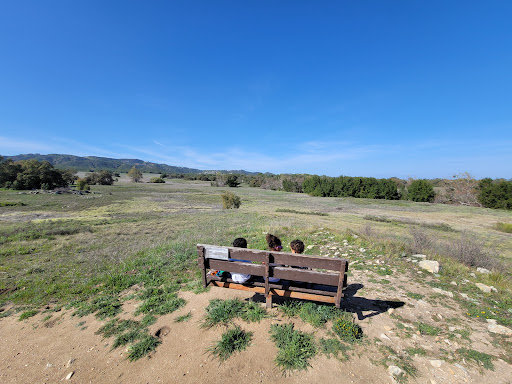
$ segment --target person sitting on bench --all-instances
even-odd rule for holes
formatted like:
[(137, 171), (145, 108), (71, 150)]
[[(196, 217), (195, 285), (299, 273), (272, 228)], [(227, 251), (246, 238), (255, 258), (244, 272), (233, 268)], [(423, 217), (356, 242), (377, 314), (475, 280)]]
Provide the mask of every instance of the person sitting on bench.
[[(231, 278), (234, 282), (239, 284), (243, 284), (248, 281), (251, 277), (251, 274), (231, 273)], [(247, 248), (247, 242), (245, 238), (237, 238), (232, 242), (233, 247), (243, 248)], [(250, 262), (246, 260), (232, 259), (233, 261), (248, 262)]]
[[(282, 245), (281, 240), (277, 237), (269, 233), (267, 233), (266, 237), (266, 241), (268, 246), (268, 250), (271, 251), (278, 251), (278, 252), (282, 251)], [(269, 277), (269, 282), (276, 283), (280, 281), (280, 279), (279, 278)], [(270, 265), (275, 266), (280, 266), (282, 265), (272, 264)]]
[[(297, 240), (293, 240), (290, 244), (291, 252), (294, 254), (302, 254), (304, 251), (305, 247), (304, 243), (300, 240), (296, 239)], [(304, 267), (292, 266), (292, 268), (306, 269), (310, 269), (308, 267)]]

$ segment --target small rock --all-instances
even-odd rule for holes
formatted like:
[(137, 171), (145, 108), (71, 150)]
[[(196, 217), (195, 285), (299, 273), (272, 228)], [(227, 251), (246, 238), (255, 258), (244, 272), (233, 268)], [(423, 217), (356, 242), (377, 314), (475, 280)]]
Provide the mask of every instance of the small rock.
[(462, 370), (466, 376), (469, 376), (469, 372), (461, 365), (457, 363), (455, 363), (454, 366)]
[(450, 332), (454, 332), (456, 329), (456, 327), (450, 326), (449, 329)]
[(410, 256), (412, 257), (426, 259), (426, 255), (420, 254), (415, 254), (413, 255)]
[(510, 329), (501, 325), (494, 323), (489, 323), (488, 326), (489, 333), (490, 332), (507, 336), (512, 336), (512, 329)]
[(412, 260), (412, 263), (418, 263), (418, 260)]
[(450, 297), (452, 297), (454, 296), (452, 292), (443, 290), (438, 288), (433, 288), (433, 291), (440, 294)]
[(443, 365), (445, 361), (443, 360), (430, 360), (430, 364), (434, 367), (439, 368)]
[(439, 264), (437, 261), (431, 260), (421, 260), (419, 264), (420, 267), (432, 273), (438, 273), (439, 271)]
[(48, 362), (46, 365), (46, 368), (50, 368), (54, 365)]
[(74, 371), (71, 371), (65, 378), (65, 380), (70, 380), (74, 373)]
[(314, 248), (314, 245), (309, 245), (305, 248), (307, 249), (311, 249)]
[(382, 333), (380, 336), (381, 339), (385, 340), (389, 340), (389, 341), (391, 340), (386, 334)]
[(360, 248), (359, 251), (363, 253), (367, 250), (364, 248)]
[(338, 247), (334, 246), (329, 249), (333, 250), (336, 250), (337, 248)]
[(404, 371), (397, 366), (393, 366), (393, 365), (388, 367), (388, 373), (392, 376), (394, 377), (399, 376), (403, 373), (403, 372)]
[(67, 366), (68, 368), (73, 364), (76, 359), (73, 358), (71, 359), (67, 362)]
[(441, 320), (443, 319), (442, 315), (438, 313), (436, 316)]
[(389, 308), (388, 311), (387, 311), (389, 315), (392, 315), (395, 310), (394, 308)]
[(486, 284), (479, 283), (475, 283), (476, 286), (482, 291), (486, 293), (490, 293), (491, 292), (493, 287), (485, 285)]
[(342, 254), (342, 257), (347, 257), (348, 255), (349, 254), (346, 253)]
[(455, 286), (459, 285), (454, 281), (453, 280), (450, 284)]
[(476, 274), (474, 273), (470, 273), (470, 277), (471, 276), (475, 278), (476, 278)]
[(390, 326), (385, 326), (383, 327), (385, 331), (391, 331), (392, 329), (392, 327)]
[(470, 300), (469, 296), (468, 295), (464, 293), (460, 293), (460, 294), (464, 299), (469, 300)]
[(490, 274), (491, 272), (491, 271), (485, 268), (478, 267), (477, 270), (477, 272), (484, 274)]

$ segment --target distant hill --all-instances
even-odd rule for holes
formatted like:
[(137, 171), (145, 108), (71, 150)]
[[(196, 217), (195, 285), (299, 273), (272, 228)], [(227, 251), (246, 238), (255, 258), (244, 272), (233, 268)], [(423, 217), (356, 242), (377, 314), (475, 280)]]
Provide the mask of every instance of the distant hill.
[(149, 162), (137, 159), (119, 159), (91, 156), (84, 157), (62, 154), (50, 154), (46, 155), (36, 154), (21, 154), (14, 156), (3, 156), (15, 161), (33, 159), (40, 161), (49, 161), (55, 168), (64, 169), (72, 169), (76, 171), (87, 171), (110, 170), (116, 172), (128, 172), (134, 166), (142, 172), (151, 173), (214, 173), (218, 172), (227, 173), (232, 173), (253, 174), (243, 170), (230, 171), (222, 170), (202, 170), (191, 168), (174, 166)]

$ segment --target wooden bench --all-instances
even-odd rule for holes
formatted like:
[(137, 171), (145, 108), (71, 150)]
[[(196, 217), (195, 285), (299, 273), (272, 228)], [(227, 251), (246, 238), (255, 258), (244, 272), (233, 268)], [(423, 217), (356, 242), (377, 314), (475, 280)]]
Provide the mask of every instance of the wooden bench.
[[(279, 252), (230, 247), (222, 247), (213, 245), (197, 244), (198, 263), (202, 271), (203, 285), (204, 289), (209, 285), (220, 287), (249, 291), (265, 295), (267, 308), (272, 307), (272, 296), (287, 297), (335, 304), (339, 309), (343, 295), (343, 290), (347, 285), (347, 279), (348, 261), (344, 259)], [(227, 273), (220, 277), (208, 273), (209, 270), (214, 270), (251, 275), (251, 279), (243, 284), (236, 284)], [(279, 282), (274, 283), (269, 281), (269, 277), (280, 278)], [(238, 260), (245, 260), (250, 262), (236, 261)]]

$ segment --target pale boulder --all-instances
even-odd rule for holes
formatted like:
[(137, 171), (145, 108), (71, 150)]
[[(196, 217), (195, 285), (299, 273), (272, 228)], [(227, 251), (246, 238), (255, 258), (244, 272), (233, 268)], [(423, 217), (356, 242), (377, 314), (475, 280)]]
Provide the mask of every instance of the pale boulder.
[(439, 271), (439, 264), (437, 261), (431, 260), (423, 260), (419, 262), (419, 266), (423, 269), (424, 269), (432, 273), (438, 273)]

